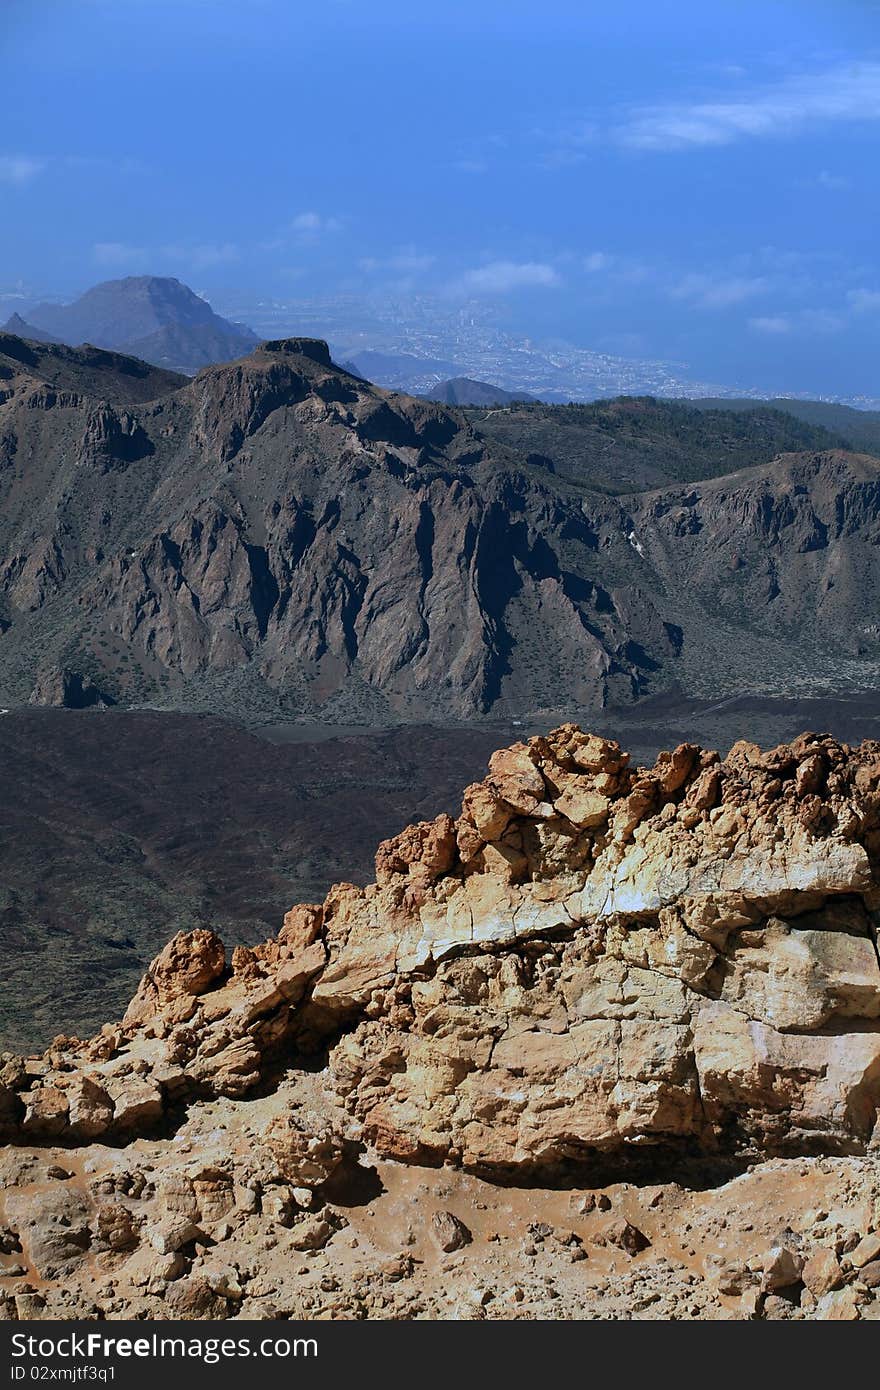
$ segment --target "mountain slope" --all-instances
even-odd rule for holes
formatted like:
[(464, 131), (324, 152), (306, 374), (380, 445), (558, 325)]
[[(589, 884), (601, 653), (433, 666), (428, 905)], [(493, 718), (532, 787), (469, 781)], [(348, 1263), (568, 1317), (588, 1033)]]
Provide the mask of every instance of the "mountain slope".
[(583, 489), (476, 432), (461, 412), (379, 390), (333, 366), (325, 343), (295, 339), (268, 343), (242, 361), (212, 368), (154, 401), (134, 406), (36, 383), (28, 364), (9, 372), (0, 413), (0, 702), (14, 704), (59, 688), (58, 670), (73, 672), (115, 701), (355, 723), (596, 709), (680, 685), (703, 696), (738, 689), (784, 693), (808, 678), (819, 685), (880, 682), (880, 632), (870, 617), (879, 596), (880, 462), (834, 450), (785, 456), (724, 478), (618, 497)]
[[(696, 690), (715, 668), (726, 673), (730, 689), (806, 689), (825, 680), (876, 689), (880, 636), (875, 614), (880, 596), (880, 460), (839, 450), (784, 455), (770, 464), (694, 485), (641, 494), (631, 509), (631, 541), (641, 564), (675, 604), (684, 633), (697, 632), (698, 640), (683, 640), (681, 679)], [(835, 678), (829, 656), (833, 651), (839, 663)]]
[[(57, 388), (61, 392), (124, 405), (143, 403), (173, 392), (186, 383), (187, 377), (121, 354), (87, 346), (73, 349), (61, 344), (26, 341), (17, 336), (0, 331), (0, 381), (14, 384), (19, 391), (29, 382)], [(38, 398), (34, 402), (35, 409), (46, 403)]]
[(243, 356), (258, 342), (256, 335), (242, 325), (233, 324), (215, 314), (208, 304), (175, 278), (142, 276), (104, 282), (94, 287), (70, 305), (40, 304), (30, 310), (30, 323), (64, 343), (75, 344), (84, 342), (120, 350), (165, 368), (192, 373), (211, 363)]
[(880, 453), (880, 412), (859, 410), (849, 406), (831, 402), (779, 398), (761, 402), (751, 400), (719, 399), (708, 398), (689, 402), (694, 409), (713, 411), (720, 408), (736, 411), (751, 411), (758, 407), (767, 407), (784, 412), (811, 425), (817, 425), (842, 437), (850, 447), (863, 452), (875, 454)]
[(584, 486), (617, 493), (639, 491), (673, 482), (697, 481), (750, 467), (783, 452), (849, 447), (848, 441), (840, 435), (765, 405), (743, 412), (722, 409), (698, 410), (682, 403), (646, 397), (621, 397), (585, 405), (521, 404), (486, 416), (473, 412), (470, 417), (479, 431), (548, 465), (559, 475)]
[(46, 343), (57, 343), (59, 340), (26, 321), (16, 312), (9, 319), (0, 331), (4, 333), (18, 336), (33, 342)]
[(423, 393), (425, 398), (454, 406), (469, 406), (473, 407), (507, 405), (517, 401), (530, 400), (535, 399), (526, 393), (515, 394), (491, 384), (465, 377), (454, 377)]

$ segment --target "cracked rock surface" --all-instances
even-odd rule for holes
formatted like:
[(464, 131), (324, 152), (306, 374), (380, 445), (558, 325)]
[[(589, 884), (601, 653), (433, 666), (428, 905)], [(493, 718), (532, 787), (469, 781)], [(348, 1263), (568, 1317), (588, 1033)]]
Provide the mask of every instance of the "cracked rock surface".
[[(617, 744), (568, 725), (492, 755), (487, 780), (465, 789), (461, 815), (410, 826), (378, 848), (375, 884), (334, 886), (323, 904), (294, 906), (275, 939), (231, 954), (208, 929), (173, 938), (152, 964), (124, 1018), (88, 1041), (60, 1038), (41, 1058), (4, 1057), (0, 1075), (0, 1119), (5, 1137), (0, 1282), (11, 1317), (40, 1298), (74, 1316), (257, 1316), (257, 1302), (277, 1295), (314, 1316), (462, 1316), (461, 1299), (476, 1316), (629, 1316), (641, 1298), (643, 1316), (872, 1317), (878, 1219), (876, 1158), (880, 1145), (880, 968), (877, 953), (880, 743), (850, 747), (812, 733), (770, 751), (739, 742), (725, 760), (690, 744), (660, 755), (654, 768), (633, 768)], [(357, 1302), (355, 1268), (383, 1252), (369, 1213), (394, 1208), (395, 1251), (379, 1282), (405, 1286), (409, 1302)], [(752, 1215), (716, 1249), (691, 1232), (696, 1189), (723, 1214), (728, 1191)], [(291, 1250), (330, 1285), (310, 1308), (292, 1296)], [(792, 1210), (766, 1213), (759, 1193), (761, 1172), (788, 1175)], [(537, 1312), (531, 1275), (552, 1248), (547, 1272), (561, 1309)], [(561, 1196), (581, 1204), (559, 1238)], [(458, 1272), (483, 1279), (482, 1294), (459, 1289)], [(688, 1250), (699, 1297), (675, 1264)], [(421, 1183), (408, 1226), (397, 1218)], [(472, 1241), (436, 1240), (462, 1225)], [(641, 1294), (631, 1281), (635, 1267), (649, 1271)]]

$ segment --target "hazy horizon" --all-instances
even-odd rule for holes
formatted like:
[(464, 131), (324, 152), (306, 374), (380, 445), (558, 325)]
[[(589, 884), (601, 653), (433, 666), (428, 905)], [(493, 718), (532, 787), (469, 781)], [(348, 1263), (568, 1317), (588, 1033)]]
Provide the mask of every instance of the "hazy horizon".
[(720, 3), (708, 13), (686, 0), (660, 11), (640, 0), (609, 8), (551, 1), (537, 21), (533, 5), (451, 3), (434, 15), (382, 0), (365, 10), (341, 0), (311, 10), (277, 1), (70, 0), (40, 7), (10, 0), (0, 47), (8, 116), (0, 153), (2, 283), (6, 312), (46, 295), (70, 298), (98, 281), (134, 274), (176, 275), (221, 311), (253, 323), (259, 299), (299, 305), (342, 301), (408, 313), (419, 300), (440, 317), (470, 303), (499, 332), (635, 359), (682, 363), (689, 379), (783, 393), (878, 397), (875, 363), (880, 331), (880, 270), (873, 231), (877, 195), (874, 151), (880, 113), (880, 55), (869, 5), (854, 3)]

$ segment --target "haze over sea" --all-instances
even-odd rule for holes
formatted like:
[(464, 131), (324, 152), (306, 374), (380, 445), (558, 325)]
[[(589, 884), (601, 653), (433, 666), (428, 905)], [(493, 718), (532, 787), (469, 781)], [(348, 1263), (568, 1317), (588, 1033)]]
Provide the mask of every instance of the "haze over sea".
[[(662, 7), (638, 0), (611, 7), (557, 0), (540, 10), (516, 0), (425, 7), (384, 0), (362, 6), (339, 0), (308, 9), (279, 0), (82, 0), (34, 7), (30, 0), (5, 0), (0, 52), (5, 114), (0, 154), (0, 314), (48, 297), (69, 298), (97, 280), (147, 273), (176, 276), (207, 295), (220, 313), (249, 322), (260, 333), (321, 332), (341, 351), (367, 347), (443, 359), (474, 374), (534, 387), (560, 367), (560, 392), (585, 396), (624, 390), (710, 395), (716, 388), (765, 395), (796, 393), (874, 405), (880, 298), (876, 138), (880, 109), (880, 56), (872, 6), (843, 0), (723, 0), (710, 7), (688, 0)], [(541, 345), (539, 357), (516, 379), (524, 341)]]

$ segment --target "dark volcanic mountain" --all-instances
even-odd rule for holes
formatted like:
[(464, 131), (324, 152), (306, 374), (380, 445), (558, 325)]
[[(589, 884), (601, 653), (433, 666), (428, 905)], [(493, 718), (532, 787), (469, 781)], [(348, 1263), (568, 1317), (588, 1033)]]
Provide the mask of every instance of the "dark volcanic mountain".
[(206, 369), (189, 383), (172, 377), (159, 399), (127, 398), (121, 361), (11, 341), (19, 353), (6, 353), (0, 424), (0, 702), (57, 699), (59, 690), (89, 690), (90, 699), (352, 723), (590, 710), (679, 686), (705, 696), (740, 689), (781, 693), (813, 683), (879, 685), (880, 632), (873, 615), (880, 584), (880, 462), (829, 448), (786, 455), (730, 475), (627, 496), (598, 493), (479, 433), (461, 412), (382, 391), (334, 367), (324, 343), (295, 339), (265, 344), (243, 361)]
[(233, 359), (248, 353), (258, 340), (254, 333), (242, 325), (232, 323), (215, 314), (208, 304), (175, 278), (144, 276), (108, 281), (95, 286), (70, 305), (40, 304), (29, 311), (29, 325), (52, 335), (52, 339), (70, 344), (86, 343), (119, 350), (170, 370), (192, 373), (209, 364)]
[(536, 399), (526, 393), (513, 393), (491, 384), (465, 377), (454, 377), (423, 393), (425, 398), (449, 405), (483, 407), (507, 405), (517, 401), (530, 401)]

